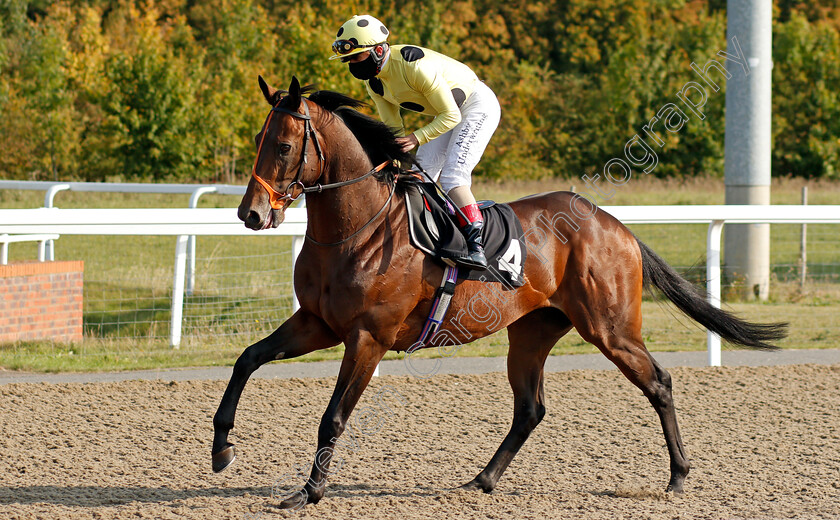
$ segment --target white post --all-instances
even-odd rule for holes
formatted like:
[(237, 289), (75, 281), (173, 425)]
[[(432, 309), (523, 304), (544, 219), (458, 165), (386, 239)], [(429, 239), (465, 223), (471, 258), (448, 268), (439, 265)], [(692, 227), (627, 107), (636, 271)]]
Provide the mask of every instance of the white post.
[[(715, 307), (720, 309), (721, 303), (721, 290), (720, 263), (721, 237), (724, 221), (722, 220), (713, 220), (709, 226), (707, 236), (707, 257), (706, 261), (707, 281), (707, 288), (709, 303)], [(711, 331), (707, 331), (707, 339), (708, 361), (709, 366), (721, 366), (721, 341), (719, 336)]]
[(304, 236), (293, 236), (292, 241), (292, 297), (293, 313), (300, 309), (300, 305), (295, 292), (294, 285), (295, 264), (304, 244)]
[[(188, 262), (187, 271), (186, 294), (192, 296), (195, 286), (195, 273), (196, 239), (195, 235), (189, 235), (188, 250), (187, 254)], [(189, 208), (196, 208), (199, 200), (202, 195), (206, 193), (212, 193), (217, 191), (217, 187), (211, 187), (206, 186), (195, 189), (191, 195), (189, 203)]]
[(44, 262), (46, 257), (46, 243), (50, 240), (48, 239), (46, 240), (40, 240), (38, 243), (38, 258), (39, 262)]
[[(804, 290), (807, 273), (807, 224), (802, 222), (801, 227), (800, 256), (800, 288)], [(808, 186), (802, 186), (802, 205), (805, 206), (808, 202)]]
[(186, 263), (188, 235), (178, 235), (176, 243), (174, 272), (173, 283), (171, 310), (170, 345), (174, 348), (178, 348), (181, 340), (184, 296)]
[(60, 191), (70, 190), (71, 186), (68, 184), (54, 184), (49, 187), (45, 193), (44, 206), (46, 208), (50, 208), (54, 207), (54, 199), (56, 194)]
[[(0, 244), (0, 265), (8, 265), (8, 251), (9, 245), (7, 241), (3, 240), (2, 244)], [(8, 234), (0, 235), (0, 240), (8, 238), (9, 236)]]
[[(44, 207), (46, 208), (50, 208), (54, 207), (54, 200), (55, 196), (59, 191), (70, 190), (71, 186), (68, 184), (55, 184), (48, 188), (45, 194)], [(55, 261), (55, 249), (54, 240), (50, 239), (46, 245), (46, 258), (50, 261)]]

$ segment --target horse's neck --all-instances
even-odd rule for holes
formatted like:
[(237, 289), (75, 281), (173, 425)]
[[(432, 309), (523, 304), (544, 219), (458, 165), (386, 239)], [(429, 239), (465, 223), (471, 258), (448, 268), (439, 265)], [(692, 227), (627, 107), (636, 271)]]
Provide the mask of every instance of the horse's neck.
[[(371, 176), (361, 182), (327, 190), (307, 197), (307, 213), (310, 237), (320, 242), (332, 243), (337, 242), (355, 233), (368, 223), (386, 202), (389, 194), (389, 187)], [(373, 167), (364, 151), (353, 140), (351, 145), (328, 155), (323, 176), (320, 183), (325, 185), (354, 179), (362, 176)]]

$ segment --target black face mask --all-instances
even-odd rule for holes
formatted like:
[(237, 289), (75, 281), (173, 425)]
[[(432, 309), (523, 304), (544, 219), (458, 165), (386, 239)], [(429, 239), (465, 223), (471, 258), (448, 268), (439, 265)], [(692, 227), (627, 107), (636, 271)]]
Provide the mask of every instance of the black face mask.
[(380, 70), (380, 66), (374, 59), (372, 52), (366, 59), (355, 63), (348, 63), (351, 74), (358, 79), (363, 80), (369, 80), (376, 76)]

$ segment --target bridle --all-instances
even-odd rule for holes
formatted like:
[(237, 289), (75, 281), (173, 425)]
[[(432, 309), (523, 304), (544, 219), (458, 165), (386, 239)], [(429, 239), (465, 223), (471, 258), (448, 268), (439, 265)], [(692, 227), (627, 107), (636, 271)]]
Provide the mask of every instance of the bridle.
[[(312, 128), (307, 101), (303, 98), (304, 114), (299, 113), (279, 106), (282, 99), (270, 110), (258, 148), (252, 173), (253, 178), (266, 189), (269, 195), (270, 206), (275, 210), (283, 208), (284, 204), (295, 200), (302, 194), (307, 192), (300, 179), (308, 162), (308, 144), (311, 137), (317, 152), (320, 165), (319, 177), (323, 173), (324, 157), (317, 135)], [(260, 157), (262, 148), (272, 117), (275, 112), (288, 114), (304, 122), (304, 132), (302, 152), (302, 157), (295, 177), (287, 186), (282, 194), (277, 191), (264, 180), (258, 176), (256, 172)], [(293, 194), (290, 190), (298, 188), (297, 193)]]
[[(258, 148), (252, 173), (252, 177), (269, 193), (269, 203), (272, 209), (279, 210), (306, 193), (319, 193), (327, 189), (331, 189), (349, 185), (359, 182), (381, 171), (393, 161), (387, 161), (373, 168), (362, 176), (353, 179), (323, 185), (319, 183), (309, 187), (303, 185), (301, 178), (308, 161), (307, 157), (309, 139), (313, 141), (320, 165), (318, 180), (323, 174), (325, 159), (317, 134), (311, 124), (311, 119), (306, 98), (301, 98), (304, 109), (304, 114), (279, 106), (283, 99), (273, 106), (267, 118)], [(287, 114), (304, 122), (304, 129), (302, 155), (296, 175), (286, 187), (283, 193), (278, 192), (266, 181), (258, 176), (256, 172), (260, 157), (263, 143), (272, 117), (275, 112)], [(357, 235), (381, 215), (392, 198), (394, 191), (392, 187), (388, 198), (382, 208), (362, 227), (346, 238), (334, 243), (324, 243), (314, 240), (307, 233), (306, 238), (318, 245), (327, 246), (339, 245), (349, 240)]]

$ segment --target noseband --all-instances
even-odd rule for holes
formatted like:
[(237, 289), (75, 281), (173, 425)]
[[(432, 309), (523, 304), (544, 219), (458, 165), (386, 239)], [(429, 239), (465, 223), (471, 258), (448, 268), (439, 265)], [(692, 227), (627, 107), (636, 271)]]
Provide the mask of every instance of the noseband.
[[(319, 178), (323, 175), (323, 171), (325, 158), (318, 137), (311, 124), (311, 119), (306, 98), (301, 98), (304, 109), (304, 114), (278, 106), (280, 101), (271, 110), (267, 119), (264, 132), (259, 144), (252, 174), (253, 178), (268, 192), (270, 206), (276, 210), (282, 209), (285, 203), (295, 200), (305, 193), (319, 193), (326, 189), (336, 188), (356, 183), (384, 169), (391, 161), (387, 161), (377, 166), (365, 174), (355, 179), (323, 185), (319, 184), (309, 187), (303, 185), (301, 178), (308, 161), (307, 156), (309, 139), (313, 141), (320, 165)], [(257, 175), (256, 171), (260, 156), (262, 146), (274, 112), (284, 113), (304, 122), (304, 130), (302, 152), (302, 157), (295, 177), (287, 186), (283, 193), (278, 192), (266, 181)]]

